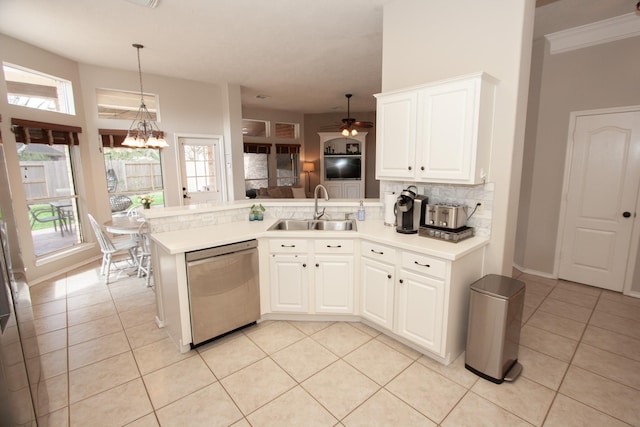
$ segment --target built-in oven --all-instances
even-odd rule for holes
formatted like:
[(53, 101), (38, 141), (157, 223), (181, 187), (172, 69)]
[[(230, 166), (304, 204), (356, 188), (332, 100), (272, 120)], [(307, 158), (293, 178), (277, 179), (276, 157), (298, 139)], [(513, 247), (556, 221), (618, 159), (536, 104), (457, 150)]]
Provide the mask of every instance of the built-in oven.
[(192, 347), (196, 346), (226, 333), (256, 322), (260, 317), (259, 278), (258, 246), (256, 240), (250, 240), (186, 253), (187, 275), (192, 335)]

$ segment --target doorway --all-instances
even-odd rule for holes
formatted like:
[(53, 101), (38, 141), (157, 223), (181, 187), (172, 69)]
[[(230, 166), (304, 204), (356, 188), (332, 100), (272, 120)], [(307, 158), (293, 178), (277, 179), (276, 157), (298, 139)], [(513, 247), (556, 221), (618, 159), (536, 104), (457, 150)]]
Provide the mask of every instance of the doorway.
[(640, 182), (640, 109), (635, 108), (572, 113), (571, 117), (561, 210), (561, 226), (559, 231), (558, 278), (616, 291), (622, 291), (629, 275), (633, 274), (633, 267), (638, 245), (638, 233), (633, 233), (634, 225), (638, 222), (636, 209)]
[(178, 140), (182, 195), (182, 204), (184, 205), (227, 200), (226, 177), (223, 160), (224, 156), (224, 148), (221, 136), (186, 136), (182, 137), (178, 136)]

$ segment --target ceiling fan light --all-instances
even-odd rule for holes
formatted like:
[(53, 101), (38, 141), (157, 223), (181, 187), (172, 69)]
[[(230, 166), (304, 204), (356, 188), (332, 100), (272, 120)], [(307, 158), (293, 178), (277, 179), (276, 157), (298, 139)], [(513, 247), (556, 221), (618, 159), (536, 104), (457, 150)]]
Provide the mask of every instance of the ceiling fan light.
[(355, 137), (358, 133), (359, 132), (355, 129), (352, 129), (351, 132), (351, 136)]
[(347, 137), (351, 134), (350, 133), (348, 129), (343, 129), (342, 132), (341, 132), (343, 136)]

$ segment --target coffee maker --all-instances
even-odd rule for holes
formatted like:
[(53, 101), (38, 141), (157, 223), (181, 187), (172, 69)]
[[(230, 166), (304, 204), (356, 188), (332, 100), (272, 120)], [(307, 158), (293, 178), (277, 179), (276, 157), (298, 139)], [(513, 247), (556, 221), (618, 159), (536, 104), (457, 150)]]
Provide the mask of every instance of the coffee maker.
[[(396, 218), (396, 231), (400, 233), (407, 234), (417, 233), (420, 226), (424, 221), (428, 197), (421, 195), (417, 195), (417, 187), (412, 185), (402, 191), (398, 197), (394, 207)], [(412, 186), (416, 191), (411, 190)]]

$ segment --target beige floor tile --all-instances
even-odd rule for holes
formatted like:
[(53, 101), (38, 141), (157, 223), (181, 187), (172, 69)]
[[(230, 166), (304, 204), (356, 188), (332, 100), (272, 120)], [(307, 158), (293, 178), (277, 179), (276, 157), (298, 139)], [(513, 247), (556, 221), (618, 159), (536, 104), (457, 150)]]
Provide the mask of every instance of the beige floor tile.
[(632, 360), (622, 356), (582, 343), (577, 350), (572, 363), (574, 365), (612, 380), (634, 388), (640, 391), (640, 361)]
[(115, 333), (77, 344), (69, 347), (68, 351), (69, 361), (69, 369), (71, 370), (103, 360), (112, 356), (131, 350), (123, 330)]
[(126, 424), (126, 427), (159, 427), (159, 425), (155, 414), (153, 413), (144, 416), (128, 424)]
[(608, 299), (600, 299), (595, 309), (596, 312), (603, 312), (638, 322), (640, 322), (640, 307), (633, 305), (615, 301)]
[(534, 282), (552, 287), (555, 287), (558, 283), (558, 279), (549, 278), (538, 276), (527, 273), (524, 273), (516, 279), (523, 281), (528, 284), (530, 282)]
[(77, 325), (71, 326), (68, 329), (68, 338), (70, 346), (86, 341), (115, 333), (123, 330), (120, 320), (117, 316), (112, 316), (94, 320)]
[(546, 295), (538, 293), (530, 292), (525, 292), (525, 294), (524, 305), (531, 308), (535, 308), (539, 307), (546, 297)]
[(548, 414), (544, 424), (545, 427), (600, 427), (604, 426), (611, 427), (623, 427), (628, 425), (588, 406), (574, 400), (559, 393), (555, 399)]
[(62, 374), (52, 378), (42, 381), (38, 385), (37, 390), (34, 391), (35, 397), (34, 405), (36, 410), (36, 415), (39, 417), (61, 409), (69, 405), (68, 398), (68, 378), (66, 374)]
[(246, 419), (247, 418), (244, 418), (232, 424), (231, 427), (252, 427)]
[(592, 312), (592, 310), (584, 307), (569, 303), (564, 301), (551, 298), (547, 298), (541, 305), (538, 310), (547, 312), (558, 316), (574, 320), (578, 322), (584, 323), (588, 322)]
[(332, 325), (335, 322), (325, 321), (289, 321), (289, 323), (301, 331), (308, 336), (312, 335), (315, 333)]
[(467, 391), (467, 389), (424, 366), (418, 363), (414, 363), (385, 387), (389, 391), (435, 422), (440, 423)]
[(62, 300), (66, 299), (66, 284), (64, 279), (62, 280), (39, 284), (29, 288), (30, 297), (32, 305), (40, 304), (57, 300)]
[(383, 386), (390, 381), (413, 362), (413, 360), (377, 340), (373, 340), (366, 343), (343, 358), (343, 359), (368, 377)]
[(366, 342), (372, 339), (370, 336), (362, 332), (345, 322), (337, 322), (327, 328), (312, 335), (313, 339), (340, 357), (342, 357), (354, 350)]
[(560, 279), (558, 281), (557, 288), (581, 293), (592, 296), (599, 297), (602, 291), (602, 289), (596, 287), (568, 281)]
[(95, 427), (121, 425), (125, 425), (138, 419), (152, 412), (152, 407), (141, 379), (139, 378), (71, 405), (70, 412), (71, 427), (81, 427), (90, 426)]
[(105, 302), (90, 306), (91, 307), (84, 307), (74, 310), (69, 310), (67, 314), (68, 316), (68, 322), (69, 326), (77, 325), (79, 324), (97, 319), (108, 317), (113, 317), (117, 316), (117, 311), (113, 302), (114, 301), (105, 301)]
[(155, 371), (143, 377), (144, 382), (151, 399), (154, 408), (158, 409), (208, 385), (211, 384), (217, 380), (201, 358), (196, 356), (180, 361), (161, 369)]
[(601, 299), (605, 299), (620, 303), (628, 304), (640, 308), (640, 298), (636, 298), (629, 296), (621, 294), (623, 293), (606, 290), (602, 290)]
[(589, 325), (585, 332), (582, 342), (601, 349), (613, 352), (614, 353), (640, 362), (640, 340), (632, 338), (628, 336), (620, 334), (593, 326)]
[(384, 334), (379, 334), (375, 339), (379, 341), (400, 352), (411, 359), (416, 360), (422, 356), (421, 353), (411, 348)]
[(53, 332), (25, 339), (23, 343), (23, 349), (25, 358), (31, 358), (54, 351), (67, 348), (67, 329), (62, 329)]
[(575, 340), (579, 340), (587, 323), (578, 322), (539, 310), (537, 310), (529, 320), (527, 325), (541, 329)]
[[(532, 280), (526, 280), (525, 285), (526, 293), (533, 293), (540, 294), (546, 296), (550, 294), (553, 290), (555, 286), (540, 282)], [(523, 279), (518, 278), (519, 281)]]
[(497, 405), (483, 398), (470, 391), (453, 410), (441, 424), (442, 427), (529, 427), (532, 425)]
[(68, 297), (67, 302), (69, 310), (75, 310), (81, 308), (88, 307), (97, 304), (107, 302), (112, 300), (111, 296), (107, 289), (105, 289), (100, 291), (76, 296)]
[(142, 281), (131, 283), (120, 283), (120, 282), (109, 285), (109, 289), (114, 300), (115, 301), (126, 299), (132, 296), (135, 296), (139, 294), (151, 293), (155, 295), (152, 290), (153, 289), (147, 287), (143, 279)]
[(343, 420), (343, 424), (348, 427), (397, 426), (434, 427), (437, 425), (383, 388), (375, 394), (352, 412)]
[(567, 338), (526, 324), (521, 330), (520, 345), (524, 346), (559, 359), (566, 362), (570, 361), (577, 347), (578, 341)]
[(615, 382), (572, 365), (569, 369), (560, 389), (560, 393), (572, 398), (600, 411), (633, 425), (640, 425), (640, 391), (631, 388)]
[(516, 381), (509, 383), (495, 384), (489, 381), (484, 380), (476, 382), (471, 391), (499, 406), (530, 423), (540, 427), (552, 402), (555, 392), (550, 389), (530, 380), (524, 376), (520, 376)]
[(32, 321), (33, 326), (35, 331), (35, 335), (40, 335), (52, 332), (58, 330), (63, 329), (67, 327), (66, 313), (61, 313), (53, 315), (39, 318)]
[(119, 316), (124, 327), (126, 329), (145, 323), (149, 321), (154, 321), (157, 311), (155, 301), (154, 303), (143, 306), (136, 310), (132, 310), (124, 312), (119, 313)]
[(132, 353), (129, 351), (112, 357), (90, 365), (84, 366), (69, 373), (69, 385), (70, 403), (75, 403), (88, 397), (102, 392), (130, 381), (140, 376), (134, 359)]
[(167, 366), (174, 363), (197, 355), (196, 351), (190, 351), (186, 353), (180, 353), (175, 343), (169, 338), (167, 338), (133, 350), (133, 353), (142, 376)]
[(245, 334), (267, 354), (271, 354), (296, 342), (304, 338), (305, 334), (287, 322), (282, 321), (278, 322), (274, 322), (264, 327), (259, 328), (247, 331)]
[(589, 323), (600, 328), (606, 329), (617, 333), (638, 339), (640, 339), (640, 322), (625, 318), (620, 317), (615, 315), (596, 310), (594, 311)]
[(66, 374), (68, 371), (67, 360), (67, 352), (66, 348), (62, 348), (30, 359), (26, 359), (26, 363), (31, 381), (35, 382), (42, 379), (47, 379), (62, 374)]
[(527, 378), (553, 390), (558, 390), (559, 386), (568, 367), (568, 363), (528, 348), (522, 346), (519, 348), (518, 361), (523, 367), (522, 375)]
[(149, 321), (142, 324), (126, 329), (124, 329), (132, 349), (138, 348), (166, 338), (168, 337), (166, 328), (159, 328), (155, 322), (156, 321)]
[(595, 307), (598, 297), (594, 295), (587, 294), (577, 291), (570, 290), (565, 288), (556, 287), (549, 295), (549, 297), (560, 300), (587, 308), (591, 309)]
[(132, 310), (138, 310), (150, 304), (155, 304), (156, 301), (155, 294), (151, 291), (143, 293), (137, 293), (129, 296), (125, 298), (114, 299), (114, 302), (118, 311), (120, 313)]
[(530, 307), (525, 305), (524, 307), (523, 305), (522, 325), (524, 325), (530, 318), (537, 309), (537, 307)]
[(262, 427), (302, 426), (311, 427), (334, 426), (338, 421), (324, 408), (304, 390), (299, 385), (247, 416), (251, 426)]
[(427, 356), (421, 356), (418, 360), (419, 363), (431, 369), (466, 388), (471, 388), (473, 385), (479, 378), (478, 376), (465, 368), (465, 353), (461, 353), (450, 365), (444, 365)]
[(279, 367), (269, 358), (265, 358), (225, 378), (220, 381), (225, 389), (243, 413), (248, 414), (292, 388), (296, 385), (295, 381)]
[(60, 299), (41, 304), (31, 305), (30, 310), (33, 315), (33, 319), (37, 319), (43, 317), (50, 316), (55, 314), (66, 313), (67, 310), (66, 305), (66, 299)]
[(169, 405), (157, 411), (157, 415), (161, 425), (164, 427), (200, 426), (215, 427), (224, 427), (228, 426), (242, 418), (242, 414), (229, 396), (221, 386), (220, 383), (216, 382)]
[(210, 344), (205, 347), (198, 350), (201, 356), (218, 379), (224, 378), (231, 374), (240, 370), (261, 359), (267, 356), (257, 345), (243, 334), (238, 334), (231, 337), (227, 337), (223, 339)]
[(350, 322), (350, 325), (372, 337), (376, 337), (380, 335), (381, 333), (377, 330), (361, 322)]
[(294, 378), (297, 382), (302, 382), (317, 372), (323, 369), (339, 358), (312, 339), (308, 337), (291, 345), (275, 353), (271, 356), (274, 361)]
[(63, 408), (58, 410), (42, 416), (38, 418), (38, 427), (69, 427), (69, 409), (67, 405)]
[(316, 399), (337, 418), (341, 419), (376, 392), (381, 388), (374, 382), (343, 361), (339, 360), (302, 383), (303, 388)]

